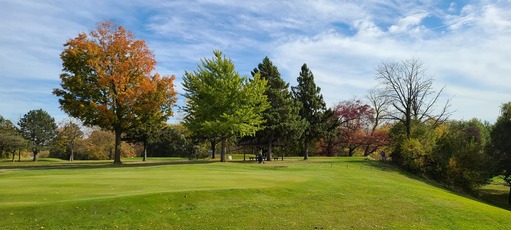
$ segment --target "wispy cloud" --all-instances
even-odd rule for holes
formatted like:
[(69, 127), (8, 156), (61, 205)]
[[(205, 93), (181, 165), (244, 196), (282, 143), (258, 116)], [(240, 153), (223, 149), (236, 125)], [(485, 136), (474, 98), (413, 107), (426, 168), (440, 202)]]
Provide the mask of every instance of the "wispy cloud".
[[(55, 116), (64, 117), (58, 108), (57, 98), (51, 95), (51, 89), (58, 87), (61, 68), (59, 55), (66, 40), (93, 29), (97, 22), (108, 19), (124, 26), (139, 38), (145, 40), (156, 55), (159, 72), (166, 75), (176, 74), (178, 85), (185, 70), (193, 71), (201, 58), (210, 57), (212, 49), (220, 49), (234, 61), (240, 73), (246, 75), (266, 56), (270, 57), (278, 67), (284, 79), (294, 85), (302, 64), (307, 63), (315, 75), (317, 83), (321, 88), (328, 105), (351, 98), (355, 95), (362, 97), (375, 83), (375, 66), (383, 61), (420, 58), (428, 68), (428, 73), (437, 79), (436, 84), (439, 88), (446, 85), (445, 96), (455, 96), (452, 102), (456, 112), (454, 117), (467, 119), (474, 117), (492, 121), (497, 117), (499, 104), (511, 100), (511, 79), (508, 75), (511, 71), (511, 66), (507, 62), (511, 55), (511, 7), (508, 1), (469, 0), (448, 2), (423, 0), (411, 1), (400, 0), (386, 1), (371, 0), (357, 1), (327, 0), (274, 1), (266, 0), (247, 3), (239, 0), (155, 1), (18, 1), (0, 0), (0, 99), (0, 115), (16, 120), (30, 109), (43, 108)], [(23, 87), (24, 92), (12, 88)]]
[[(509, 33), (510, 14), (505, 12), (510, 8), (488, 4), (478, 10), (469, 5), (464, 7), (459, 15), (440, 14), (438, 9), (435, 14), (441, 17), (443, 25), (451, 30), (446, 33), (436, 27), (431, 27), (423, 23), (423, 19), (429, 15), (426, 11), (417, 13), (405, 14), (395, 18), (387, 28), (378, 24), (372, 17), (358, 20), (352, 25), (356, 32), (354, 36), (348, 36), (334, 32), (319, 34), (310, 39), (301, 39), (281, 45), (274, 54), (288, 75), (296, 71), (301, 62), (307, 62), (312, 70), (321, 84), (327, 88), (323, 91), (329, 100), (342, 100), (353, 95), (358, 95), (374, 85), (374, 67), (381, 61), (406, 59), (414, 57), (421, 59), (428, 67), (430, 75), (435, 77), (439, 88), (446, 84), (446, 94), (455, 96), (452, 107), (459, 112), (453, 117), (468, 119), (472, 116), (488, 120), (495, 120), (499, 106), (502, 102), (510, 100), (511, 78), (507, 76), (511, 67), (506, 63), (510, 56)], [(462, 79), (467, 79), (470, 84), (466, 84), (461, 87), (457, 86), (458, 82), (467, 82)], [(332, 85), (345, 86), (330, 90)], [(482, 97), (473, 96), (480, 93), (486, 95)], [(467, 102), (471, 100), (472, 104), (467, 107)], [(452, 81), (457, 77), (460, 81)], [(431, 33), (436, 34), (432, 38)]]

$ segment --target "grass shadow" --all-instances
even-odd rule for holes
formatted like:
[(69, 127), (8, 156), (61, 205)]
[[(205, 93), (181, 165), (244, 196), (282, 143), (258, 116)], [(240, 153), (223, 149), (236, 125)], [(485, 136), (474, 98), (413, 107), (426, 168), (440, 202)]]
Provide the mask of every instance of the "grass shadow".
[(366, 159), (362, 162), (367, 165), (383, 171), (393, 171), (411, 179), (420, 181), (425, 183), (429, 185), (443, 190), (455, 195), (458, 195), (463, 197), (469, 199), (507, 210), (511, 211), (511, 205), (507, 204), (508, 195), (507, 191), (504, 191), (496, 189), (478, 189), (472, 193), (468, 193), (463, 191), (454, 190), (451, 188), (443, 184), (427, 178), (402, 169), (395, 165), (390, 162), (382, 162), (382, 161)]
[(483, 187), (476, 190), (479, 194), (480, 199), (481, 199), (486, 203), (490, 204), (497, 207), (511, 211), (511, 206), (508, 202), (508, 189), (504, 190), (496, 189), (485, 188)]
[(1, 165), (0, 170), (11, 169), (43, 170), (48, 169), (81, 169), (104, 168), (116, 168), (139, 167), (146, 167), (167, 165), (204, 164), (209, 164), (217, 161), (205, 160), (157, 160), (153, 161), (149, 160), (150, 161), (128, 161), (121, 164), (114, 164), (110, 161), (98, 162), (94, 162), (80, 161), (75, 163), (69, 162), (64, 163), (58, 162), (46, 164), (32, 165), (15, 165), (16, 161), (12, 165)]

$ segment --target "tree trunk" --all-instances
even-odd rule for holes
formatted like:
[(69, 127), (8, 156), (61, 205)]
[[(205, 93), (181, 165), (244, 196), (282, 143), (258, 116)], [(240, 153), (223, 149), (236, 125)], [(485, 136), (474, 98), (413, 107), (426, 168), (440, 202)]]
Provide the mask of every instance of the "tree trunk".
[(145, 162), (147, 158), (147, 148), (148, 142), (147, 144), (147, 140), (146, 138), (143, 142), (143, 161)]
[(33, 160), (34, 162), (38, 160), (37, 159), (38, 149), (34, 149), (33, 152)]
[(12, 153), (12, 162), (16, 161), (15, 160), (16, 151), (14, 150)]
[(216, 145), (216, 141), (214, 140), (212, 140), (210, 141), (212, 153), (212, 159), (215, 159), (215, 153)]
[(406, 135), (407, 139), (409, 139), (411, 135), (411, 115), (410, 106), (409, 104), (407, 109), (406, 107), (405, 123)]
[(364, 157), (370, 156), (368, 155), (370, 154), (369, 151), (370, 146), (368, 145), (366, 145), (364, 151)]
[(308, 160), (308, 141), (309, 140), (305, 139), (304, 148), (304, 160)]
[(334, 141), (332, 140), (328, 140), (327, 143), (327, 150), (326, 155), (330, 157), (334, 156)]
[(281, 147), (279, 147), (279, 151), (281, 154), (281, 159), (283, 162), (284, 158), (284, 152)]
[(267, 159), (265, 160), (269, 161), (272, 161), (272, 148), (273, 136), (271, 135), (268, 142), (268, 150)]
[(511, 205), (511, 184), (510, 187), (508, 198), (508, 204)]
[(226, 162), (226, 139), (228, 139), (223, 137), (221, 140), (221, 157), (220, 162)]
[[(370, 138), (367, 144), (366, 145), (364, 152), (364, 156), (366, 157), (370, 155), (371, 153), (375, 152), (378, 147), (374, 148), (371, 148), (371, 145), (374, 145), (376, 141), (374, 136), (377, 126), (378, 128), (379, 122), (378, 118), (379, 119), (378, 115), (376, 115), (375, 122), (373, 126), (369, 135), (370, 135)], [(380, 144), (376, 144), (377, 147)]]
[(121, 159), (121, 136), (122, 132), (121, 132), (120, 128), (116, 128), (115, 131), (115, 149), (114, 160), (114, 164), (122, 164)]
[(74, 159), (74, 151), (75, 150), (71, 149), (69, 161), (73, 161)]
[(18, 149), (18, 162), (21, 162), (21, 149)]
[(349, 149), (348, 156), (351, 157), (353, 156), (354, 152), (355, 149), (351, 148), (347, 148)]

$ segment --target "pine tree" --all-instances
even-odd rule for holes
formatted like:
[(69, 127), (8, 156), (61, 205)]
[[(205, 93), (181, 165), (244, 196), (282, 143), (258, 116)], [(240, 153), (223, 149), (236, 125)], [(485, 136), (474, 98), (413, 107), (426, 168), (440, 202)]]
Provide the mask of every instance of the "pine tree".
[(293, 87), (292, 90), (295, 100), (301, 102), (300, 115), (306, 122), (305, 131), (302, 137), (304, 148), (304, 160), (308, 160), (308, 150), (309, 144), (317, 138), (322, 133), (323, 127), (323, 115), (326, 110), (325, 101), (324, 103), (323, 97), (320, 92), (320, 88), (315, 85), (313, 73), (309, 69), (306, 64), (302, 64), (301, 71), (299, 76), (297, 79), (298, 85)]
[(265, 57), (258, 67), (253, 70), (252, 75), (260, 74), (260, 77), (268, 81), (268, 83), (264, 94), (267, 96), (270, 104), (269, 108), (263, 112), (263, 117), (266, 121), (264, 124), (265, 128), (262, 130), (257, 132), (256, 139), (266, 141), (268, 148), (267, 160), (272, 161), (272, 145), (274, 141), (285, 137), (289, 137), (295, 135), (299, 135), (303, 132), (304, 122), (299, 115), (299, 104), (294, 100), (290, 91), (289, 90), (289, 84), (282, 79), (278, 70), (273, 64), (269, 58)]

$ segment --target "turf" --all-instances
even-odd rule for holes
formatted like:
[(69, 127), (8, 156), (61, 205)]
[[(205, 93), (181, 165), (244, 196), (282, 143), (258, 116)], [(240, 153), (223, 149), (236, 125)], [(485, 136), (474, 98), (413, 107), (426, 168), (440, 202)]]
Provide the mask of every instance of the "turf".
[(21, 164), (23, 167), (14, 167), (15, 163), (0, 162), (0, 225), (2, 229), (222, 229), (507, 229), (511, 224), (511, 212), (446, 190), (402, 172), (391, 166), (360, 158), (313, 158), (308, 161), (292, 158), (263, 164), (237, 161), (224, 163), (209, 161), (197, 161), (156, 159), (142, 164), (126, 158), (124, 166), (112, 166), (106, 162), (77, 162), (71, 163), (55, 160)]

